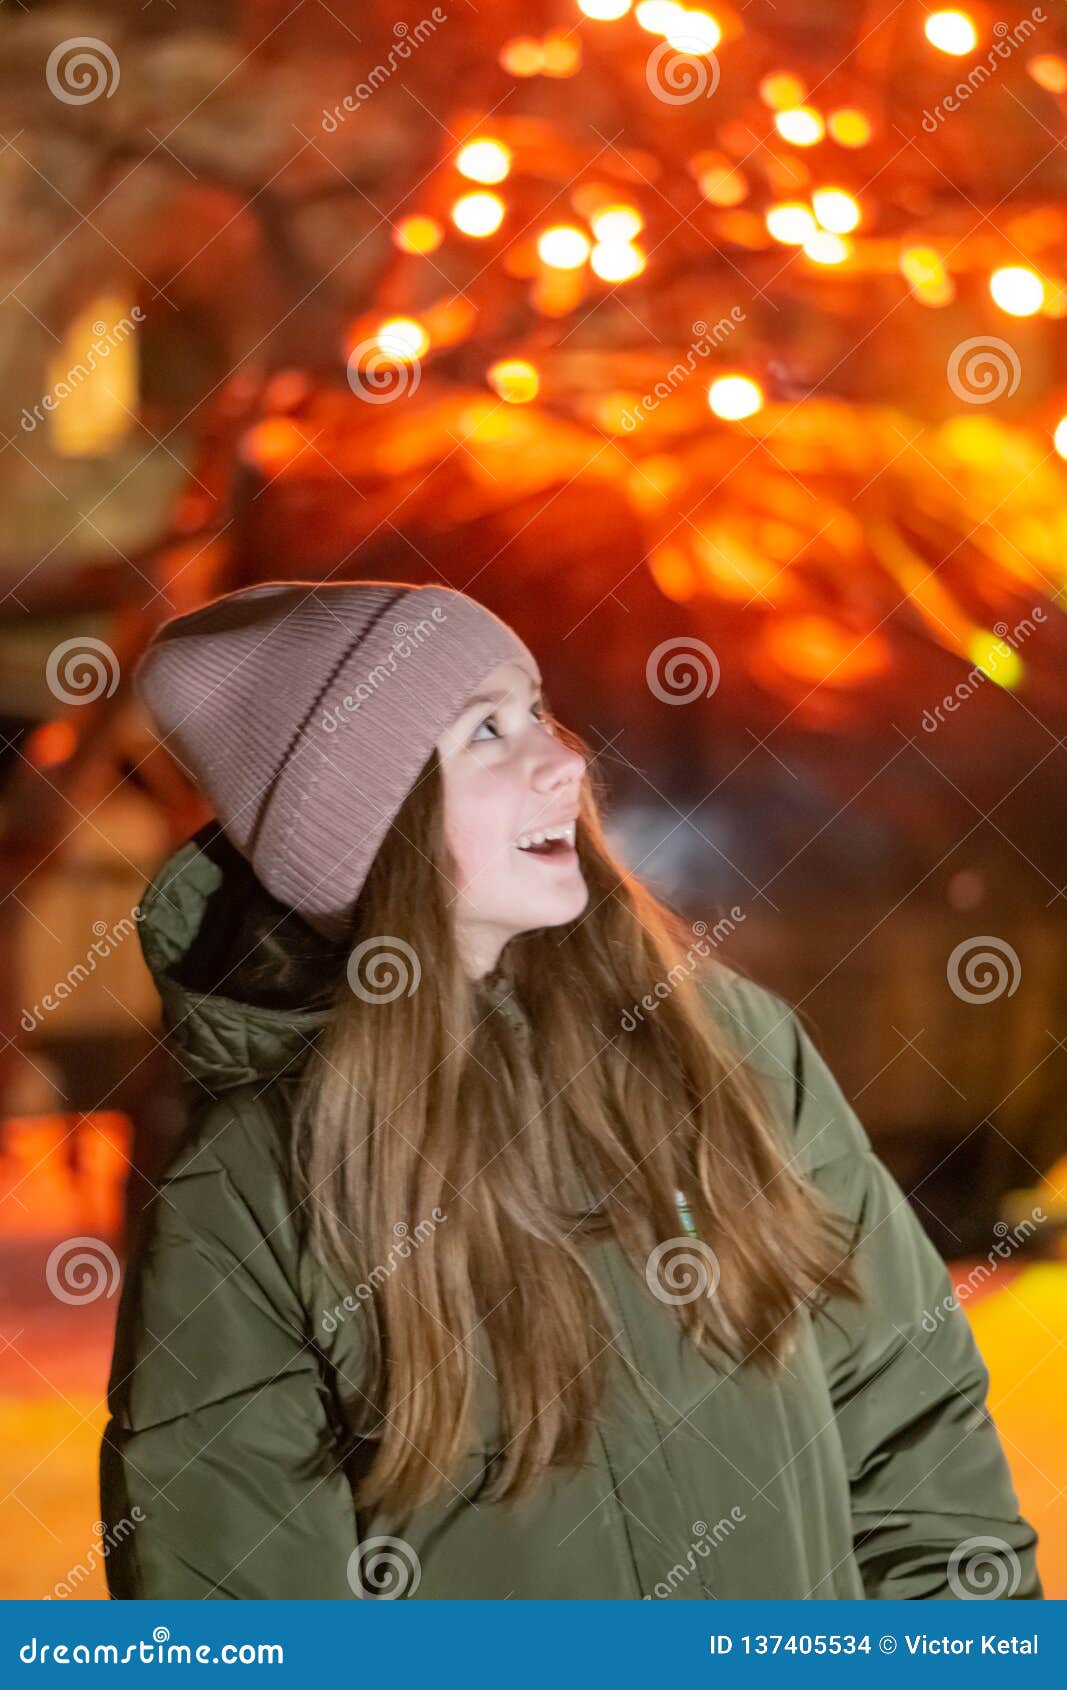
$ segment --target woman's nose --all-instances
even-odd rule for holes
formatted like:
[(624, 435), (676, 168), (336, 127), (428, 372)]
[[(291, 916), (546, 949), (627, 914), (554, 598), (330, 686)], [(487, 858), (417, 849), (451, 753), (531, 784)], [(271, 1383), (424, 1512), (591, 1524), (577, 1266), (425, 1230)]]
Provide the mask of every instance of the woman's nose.
[(586, 771), (586, 759), (581, 752), (566, 745), (555, 739), (547, 747), (539, 772), (538, 783), (548, 789), (555, 789), (581, 780)]

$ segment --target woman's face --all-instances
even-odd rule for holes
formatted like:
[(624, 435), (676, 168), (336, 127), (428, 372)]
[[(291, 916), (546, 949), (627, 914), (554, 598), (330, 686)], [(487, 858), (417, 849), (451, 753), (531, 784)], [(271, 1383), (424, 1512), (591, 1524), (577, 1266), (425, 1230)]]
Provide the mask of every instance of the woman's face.
[[(446, 835), (459, 869), (454, 905), (457, 933), (468, 971), (476, 978), (493, 969), (504, 945), (518, 933), (569, 922), (584, 910), (589, 895), (572, 841), (585, 758), (562, 744), (544, 719), (539, 685), (524, 665), (510, 661), (497, 665), (437, 743), (444, 781)], [(570, 824), (570, 836), (542, 854), (521, 847), (519, 840)]]

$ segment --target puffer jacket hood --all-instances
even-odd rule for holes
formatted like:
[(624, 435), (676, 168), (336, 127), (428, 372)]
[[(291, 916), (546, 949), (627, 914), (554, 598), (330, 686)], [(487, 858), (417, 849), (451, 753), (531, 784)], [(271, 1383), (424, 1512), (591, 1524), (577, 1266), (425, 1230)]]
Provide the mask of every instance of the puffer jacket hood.
[[(278, 1003), (256, 1003), (233, 996), (227, 988), (236, 962), (246, 959), (235, 952), (241, 917), (280, 910), (215, 823), (210, 821), (168, 857), (140, 899), (139, 938), (144, 959), (159, 993), (167, 1042), (185, 1077), (216, 1098), (242, 1084), (264, 1082), (290, 1068), (306, 1054), (309, 1042), (327, 1021), (329, 1007), (313, 1005), (312, 969), (321, 982), (321, 962), (331, 957), (331, 946), (303, 921), (298, 924), (306, 936), (309, 966), (307, 976)], [(195, 951), (196, 973), (190, 970)]]
[(797, 1168), (852, 1226), (865, 1302), (806, 1306), (790, 1364), (772, 1379), (752, 1366), (719, 1367), (681, 1336), (674, 1314), (610, 1239), (593, 1246), (590, 1259), (613, 1317), (611, 1342), (652, 1387), (647, 1411), (614, 1390), (595, 1424), (587, 1463), (518, 1507), (490, 1502), (482, 1492), (504, 1443), (493, 1379), (484, 1369), (467, 1453), (443, 1497), (397, 1520), (353, 1503), (374, 1442), (358, 1425), (370, 1378), (361, 1303), (311, 1253), (286, 1178), (298, 1065), (330, 1012), (324, 1000), (343, 956), (315, 951), (252, 1001), (225, 994), (237, 943), (262, 894), (209, 826), (165, 862), (141, 903), (141, 945), (160, 992), (168, 1040), (196, 1096), (187, 1138), (163, 1172), (122, 1285), (100, 1460), (101, 1518), (108, 1532), (108, 1589), (113, 1598), (519, 1598), (784, 1599), (1042, 1597), (1033, 1527), (1021, 1515), (1005, 1454), (987, 1406), (989, 1376), (945, 1266), (798, 1018), (783, 1000), (716, 961), (699, 978), (709, 1009), (759, 1074)]

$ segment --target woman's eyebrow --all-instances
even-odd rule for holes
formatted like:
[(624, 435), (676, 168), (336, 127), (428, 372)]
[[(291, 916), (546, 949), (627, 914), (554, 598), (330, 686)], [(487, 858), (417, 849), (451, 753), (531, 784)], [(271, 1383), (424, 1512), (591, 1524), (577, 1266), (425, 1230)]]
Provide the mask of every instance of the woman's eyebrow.
[[(479, 706), (501, 703), (508, 694), (500, 691), (492, 693), (474, 696), (468, 699), (463, 711)], [(543, 696), (543, 688), (530, 679), (528, 683), (531, 697)]]

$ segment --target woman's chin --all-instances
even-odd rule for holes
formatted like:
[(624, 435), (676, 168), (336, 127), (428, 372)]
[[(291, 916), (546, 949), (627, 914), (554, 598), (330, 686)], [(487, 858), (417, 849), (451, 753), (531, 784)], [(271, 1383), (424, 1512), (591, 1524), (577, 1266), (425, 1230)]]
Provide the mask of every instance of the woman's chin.
[(538, 902), (538, 908), (529, 910), (524, 930), (563, 925), (579, 917), (587, 907), (589, 900), (589, 890), (582, 875), (576, 874), (572, 885), (558, 887)]

